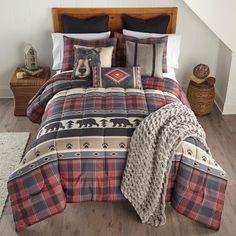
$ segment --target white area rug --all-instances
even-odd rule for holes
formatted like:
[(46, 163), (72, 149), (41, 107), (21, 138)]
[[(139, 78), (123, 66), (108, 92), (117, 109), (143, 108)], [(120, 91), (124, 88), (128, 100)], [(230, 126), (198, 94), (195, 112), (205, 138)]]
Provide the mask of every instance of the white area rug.
[(28, 141), (30, 133), (0, 133), (0, 218), (1, 216), (7, 199), (8, 193), (7, 188), (7, 184), (8, 178), (13, 171), (18, 167)]

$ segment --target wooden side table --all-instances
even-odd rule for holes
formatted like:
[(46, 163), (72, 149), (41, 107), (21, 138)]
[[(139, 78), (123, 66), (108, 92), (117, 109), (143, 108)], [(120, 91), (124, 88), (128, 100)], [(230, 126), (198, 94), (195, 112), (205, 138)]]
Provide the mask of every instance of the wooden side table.
[(31, 77), (33, 76), (26, 77), (22, 79), (17, 79), (15, 74), (21, 70), (17, 68), (10, 82), (10, 86), (15, 98), (15, 106), (14, 115), (19, 116), (25, 116), (28, 104), (28, 103), (32, 97), (36, 94), (39, 89), (50, 77), (50, 68), (48, 67), (44, 67), (44, 72), (38, 77)]

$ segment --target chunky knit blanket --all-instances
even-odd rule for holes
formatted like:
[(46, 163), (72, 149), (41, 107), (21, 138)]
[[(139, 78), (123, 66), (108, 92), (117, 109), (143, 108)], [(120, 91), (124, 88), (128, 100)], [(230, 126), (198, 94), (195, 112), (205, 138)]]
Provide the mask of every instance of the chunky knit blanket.
[(205, 147), (208, 153), (211, 154), (205, 140), (205, 133), (192, 111), (186, 106), (179, 103), (171, 103), (152, 113), (142, 121), (135, 131), (131, 139), (128, 157), (121, 185), (121, 190), (124, 195), (130, 202), (133, 206), (141, 219), (142, 223), (147, 223), (154, 226), (159, 226), (165, 224), (166, 220), (165, 213), (165, 200), (168, 177), (173, 157), (180, 142), (188, 137), (193, 137), (199, 140)]

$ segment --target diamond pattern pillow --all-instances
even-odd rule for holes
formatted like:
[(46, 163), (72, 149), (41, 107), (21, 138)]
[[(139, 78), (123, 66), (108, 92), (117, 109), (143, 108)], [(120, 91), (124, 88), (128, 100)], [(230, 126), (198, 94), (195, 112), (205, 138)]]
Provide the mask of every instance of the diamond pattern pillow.
[(112, 87), (131, 88), (142, 89), (141, 74), (141, 68), (139, 67), (113, 67), (109, 68), (101, 67), (93, 67), (93, 87), (100, 87), (105, 88)]
[(159, 38), (152, 38), (140, 39), (130, 36), (124, 35), (119, 33), (115, 33), (114, 37), (117, 39), (116, 54), (116, 66), (122, 67), (126, 66), (126, 42), (127, 40), (132, 42), (146, 44), (159, 44), (164, 43), (165, 45), (163, 53), (162, 68), (163, 73), (166, 73), (167, 71), (167, 48), (168, 36), (166, 36)]
[(117, 40), (114, 38), (103, 39), (97, 40), (87, 41), (89, 40), (84, 40), (73, 38), (71, 38), (64, 36), (64, 49), (63, 62), (61, 70), (63, 71), (72, 70), (74, 65), (74, 45), (78, 45), (83, 46), (96, 48), (103, 47), (109, 47), (113, 46), (114, 48), (112, 56), (112, 65), (114, 66), (116, 62), (115, 63), (116, 51), (116, 44)]

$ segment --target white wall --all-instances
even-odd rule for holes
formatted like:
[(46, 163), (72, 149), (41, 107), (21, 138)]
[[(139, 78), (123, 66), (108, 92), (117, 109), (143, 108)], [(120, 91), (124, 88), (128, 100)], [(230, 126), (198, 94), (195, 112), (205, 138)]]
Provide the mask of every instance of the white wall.
[(223, 43), (220, 44), (218, 59), (218, 62), (216, 66), (217, 70), (217, 75), (220, 79), (218, 84), (216, 85), (217, 93), (216, 101), (218, 105), (224, 114), (236, 114), (236, 84), (235, 80), (236, 76), (236, 61), (235, 57), (236, 53), (236, 30), (235, 26), (236, 18), (236, 0), (228, 0), (224, 1), (218, 0), (207, 0), (209, 1), (201, 0), (184, 0), (187, 4), (210, 29), (220, 38)]
[(215, 73), (217, 78), (217, 82), (215, 86), (216, 94), (216, 102), (221, 111), (223, 111), (226, 98), (227, 91), (231, 66), (232, 54), (231, 50), (227, 47), (225, 45), (222, 41), (220, 41), (217, 58), (216, 69)]
[(229, 81), (228, 83), (226, 96), (223, 110), (223, 114), (236, 114), (236, 53), (233, 53), (231, 59), (231, 64), (229, 76)]
[(177, 73), (177, 77), (180, 82), (185, 85), (189, 82), (188, 78), (192, 71), (193, 66), (199, 63), (205, 63), (209, 65), (214, 76), (216, 71), (218, 50), (220, 41), (199, 19), (182, 1), (176, 0), (88, 0), (84, 1), (70, 0), (42, 0), (38, 1), (26, 0), (9, 0), (1, 3), (0, 26), (0, 97), (8, 97), (12, 95), (9, 88), (9, 82), (12, 74), (16, 66), (23, 62), (23, 50), (25, 43), (31, 43), (38, 51), (40, 65), (52, 65), (52, 57), (51, 53), (52, 47), (50, 34), (53, 30), (51, 12), (51, 7), (142, 7), (149, 7), (178, 6), (178, 12), (177, 33), (182, 34), (182, 39), (180, 63), (180, 67)]
[(236, 52), (236, 32), (235, 28), (236, 18), (236, 0), (224, 0), (226, 1), (218, 0), (184, 0), (191, 8), (208, 26), (232, 51)]

